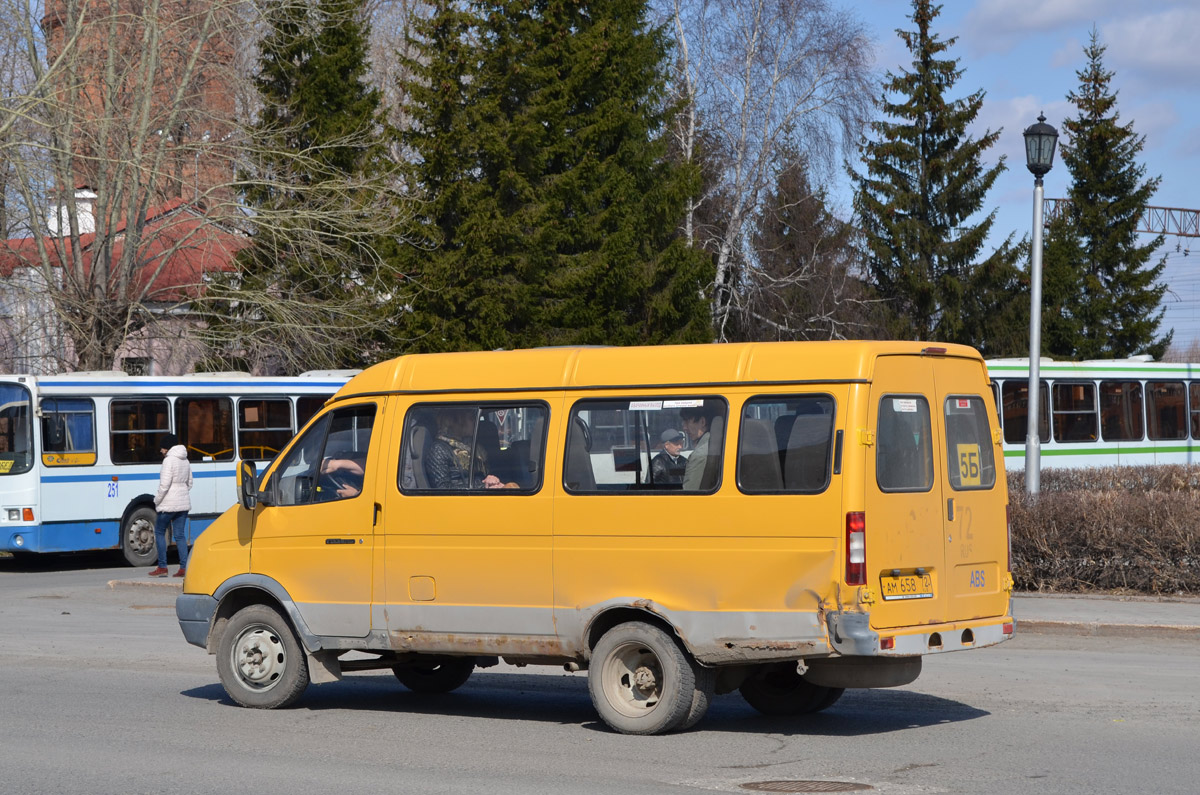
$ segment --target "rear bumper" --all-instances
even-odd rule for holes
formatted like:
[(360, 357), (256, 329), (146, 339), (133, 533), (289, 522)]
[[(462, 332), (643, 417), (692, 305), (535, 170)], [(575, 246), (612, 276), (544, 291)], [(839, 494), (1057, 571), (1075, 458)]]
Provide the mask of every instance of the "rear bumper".
[[(870, 613), (832, 612), (826, 615), (831, 644), (838, 653), (849, 656), (912, 656), (980, 648), (997, 644), (1012, 638), (1015, 627), (1012, 616), (1007, 616), (913, 627), (879, 630), (870, 628)], [(880, 648), (882, 638), (892, 638), (892, 647), (887, 649)]]

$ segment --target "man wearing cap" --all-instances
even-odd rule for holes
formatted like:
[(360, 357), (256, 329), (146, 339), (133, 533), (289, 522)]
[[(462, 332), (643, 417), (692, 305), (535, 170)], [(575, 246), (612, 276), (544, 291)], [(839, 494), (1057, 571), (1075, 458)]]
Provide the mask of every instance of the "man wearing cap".
[(160, 452), (163, 456), (159, 485), (154, 500), (157, 513), (155, 532), (158, 560), (158, 567), (149, 572), (150, 577), (162, 577), (167, 575), (167, 540), (166, 533), (168, 526), (172, 526), (179, 557), (180, 567), (174, 576), (185, 577), (188, 553), (185, 526), (187, 515), (190, 510), (190, 492), (193, 482), (193, 478), (185, 447), (174, 434), (166, 434), (160, 438)]
[(677, 484), (682, 483), (686, 460), (681, 454), (686, 434), (677, 429), (670, 429), (663, 432), (660, 437), (663, 445), (662, 451), (655, 455), (651, 462), (650, 472), (652, 484)]

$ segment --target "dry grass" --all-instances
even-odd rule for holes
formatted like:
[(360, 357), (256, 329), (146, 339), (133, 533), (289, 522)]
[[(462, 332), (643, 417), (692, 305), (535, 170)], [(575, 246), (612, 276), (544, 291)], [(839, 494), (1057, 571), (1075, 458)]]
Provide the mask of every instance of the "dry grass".
[(1200, 466), (1152, 466), (1043, 471), (1040, 496), (1034, 501), (1025, 494), (1023, 473), (1009, 474), (1014, 577), (1019, 590), (1073, 592), (1119, 592), (1149, 594), (1200, 594)]

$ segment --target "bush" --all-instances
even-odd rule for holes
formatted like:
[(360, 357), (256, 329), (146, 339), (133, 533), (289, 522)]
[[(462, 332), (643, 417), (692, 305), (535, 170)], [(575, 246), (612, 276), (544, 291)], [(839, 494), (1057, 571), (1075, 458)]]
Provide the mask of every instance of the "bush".
[(1111, 591), (1150, 594), (1200, 594), (1200, 466), (1148, 466), (1043, 470), (1039, 497), (1032, 499), (1025, 493), (1023, 472), (1009, 473), (1014, 578), (1017, 590), (1070, 592)]

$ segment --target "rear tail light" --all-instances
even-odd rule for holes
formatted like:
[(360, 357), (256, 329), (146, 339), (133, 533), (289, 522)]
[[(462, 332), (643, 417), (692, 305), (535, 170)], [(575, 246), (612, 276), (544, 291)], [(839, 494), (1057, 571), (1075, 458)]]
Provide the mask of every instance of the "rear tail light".
[(846, 516), (846, 551), (845, 580), (848, 585), (866, 585), (865, 548), (865, 512), (849, 512)]

